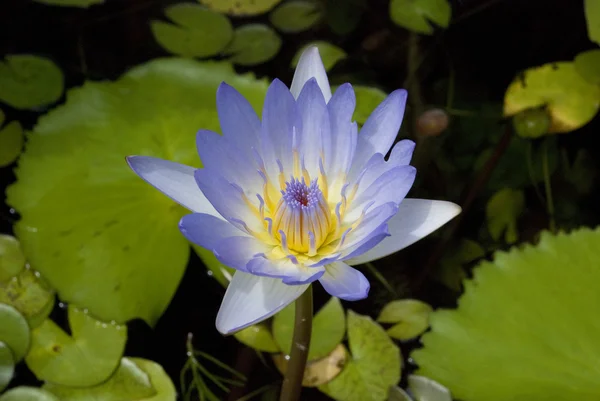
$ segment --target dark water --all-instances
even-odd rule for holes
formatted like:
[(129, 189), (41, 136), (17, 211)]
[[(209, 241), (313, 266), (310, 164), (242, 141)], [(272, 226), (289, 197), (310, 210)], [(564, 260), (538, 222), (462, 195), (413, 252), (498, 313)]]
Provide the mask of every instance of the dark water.
[[(570, 0), (463, 0), (452, 2), (456, 22), (442, 35), (422, 38), (421, 44), (427, 56), (419, 73), (425, 98), (436, 99), (435, 84), (448, 76), (450, 64), (456, 74), (457, 85), (474, 100), (483, 98), (501, 103), (506, 87), (517, 73), (525, 68), (553, 61), (572, 60), (577, 53), (592, 48), (586, 33), (582, 1)], [(149, 20), (163, 18), (162, 10), (166, 5), (180, 2), (168, 0), (107, 0), (106, 4), (86, 10), (52, 7), (23, 0), (2, 0), (0, 6), (0, 50), (3, 55), (14, 53), (32, 53), (52, 58), (64, 71), (67, 87), (80, 85), (84, 80), (115, 79), (130, 67), (154, 58), (168, 55), (155, 43), (149, 28)], [(224, 338), (215, 331), (214, 321), (223, 291), (206, 273), (199, 259), (193, 253), (188, 268), (172, 303), (153, 331), (141, 322), (131, 322), (127, 355), (149, 358), (161, 364), (177, 384), (180, 369), (185, 361), (185, 343), (188, 333), (193, 333), (196, 346), (239, 369), (249, 376), (251, 389), (280, 378), (273, 368), (264, 367), (256, 355), (232, 338)], [(364, 83), (375, 82), (389, 90), (402, 86), (406, 76), (406, 49), (407, 33), (388, 21), (387, 1), (371, 1), (357, 30), (345, 37), (336, 37), (325, 27), (297, 35), (284, 35), (284, 47), (275, 60), (252, 70), (259, 74), (290, 81), (292, 72), (287, 66), (299, 45), (315, 38), (329, 40), (345, 49), (350, 57), (335, 68), (336, 75), (355, 73)], [(377, 263), (378, 269), (393, 282), (404, 282), (402, 295), (417, 296), (436, 305), (452, 306), (457, 296), (431, 280), (412, 286), (420, 277), (420, 269), (431, 252), (436, 240), (426, 238), (400, 255), (393, 256)], [(596, 158), (599, 152), (592, 146), (600, 125), (597, 119), (575, 135), (561, 136), (560, 142), (569, 149), (588, 148)], [(357, 312), (374, 315), (389, 296), (375, 279), (370, 276), (373, 296), (369, 300), (349, 305)], [(18, 111), (2, 106), (8, 120), (19, 119), (27, 129), (34, 125), (39, 113)], [(18, 217), (3, 203), (0, 207), (0, 232), (10, 233), (12, 224)], [(465, 219), (461, 231), (477, 233), (483, 210), (476, 207)], [(15, 178), (11, 166), (0, 169), (0, 189), (4, 190)], [(32, 377), (22, 368), (14, 384), (31, 383)], [(64, 311), (57, 307), (52, 316), (59, 322), (64, 321)], [(319, 287), (316, 292), (317, 304), (327, 299)], [(323, 398), (318, 392), (308, 391), (305, 399)], [(543, 229), (545, 222), (534, 216), (531, 223)], [(592, 209), (599, 199), (594, 194), (587, 205)], [(597, 221), (599, 215), (591, 213), (591, 219)], [(245, 22), (235, 19), (234, 24)]]

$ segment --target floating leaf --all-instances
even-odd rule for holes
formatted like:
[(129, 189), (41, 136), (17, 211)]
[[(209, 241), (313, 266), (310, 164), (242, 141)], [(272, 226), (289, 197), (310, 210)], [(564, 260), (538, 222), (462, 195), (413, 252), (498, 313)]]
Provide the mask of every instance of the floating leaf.
[(325, 68), (328, 71), (339, 61), (343, 59), (347, 56), (346, 52), (342, 49), (328, 42), (322, 41), (316, 41), (308, 44), (302, 47), (296, 54), (293, 59), (291, 64), (292, 68), (296, 67), (299, 61), (301, 55), (308, 47), (312, 46), (316, 46), (318, 49)]
[(432, 310), (431, 306), (421, 301), (413, 299), (394, 300), (384, 306), (377, 320), (382, 323), (397, 323), (387, 330), (388, 335), (393, 338), (400, 340), (410, 340), (422, 334), (429, 326), (428, 318)]
[(223, 13), (225, 13), (236, 16), (250, 16), (264, 13), (272, 9), (277, 4), (281, 2), (281, 0), (198, 0), (203, 4), (213, 10)]
[(20, 386), (12, 389), (8, 391), (0, 396), (0, 401), (61, 401), (52, 394), (42, 389), (33, 387), (24, 386)]
[[(318, 359), (326, 356), (342, 341), (345, 331), (345, 321), (344, 312), (341, 303), (338, 298), (332, 297), (319, 311), (314, 317), (313, 322), (311, 340), (308, 358), (310, 360)], [(285, 354), (289, 355), (291, 351), (293, 335), (295, 315), (295, 305), (292, 303), (277, 314), (275, 316), (273, 322), (273, 335), (278, 346)]]
[(586, 20), (587, 24), (588, 35), (590, 39), (600, 45), (600, 0), (584, 0), (584, 4)]
[(530, 108), (545, 107), (552, 120), (548, 133), (564, 133), (572, 131), (585, 125), (594, 117), (600, 106), (600, 86), (590, 84), (578, 73), (573, 62), (557, 62), (529, 69), (511, 83), (507, 89), (504, 100), (504, 116), (511, 116)]
[(157, 42), (168, 51), (174, 54), (186, 57), (197, 57), (201, 58), (213, 56), (224, 50), (233, 37), (233, 28), (228, 18), (221, 14), (191, 3), (179, 3), (166, 8), (165, 13), (168, 18), (178, 25), (171, 24), (160, 21), (151, 21), (151, 28)]
[(261, 107), (268, 84), (249, 75), (236, 75), (230, 63), (202, 62), (183, 59), (161, 59), (136, 67), (115, 82), (90, 82), (69, 92), (66, 103), (42, 117), (28, 139), (28, 144), (16, 170), (17, 182), (7, 189), (7, 202), (23, 216), (14, 229), (30, 262), (57, 292), (62, 301), (84, 307), (101, 320), (122, 323), (138, 317), (153, 325), (165, 310), (179, 283), (189, 257), (189, 243), (180, 233), (177, 223), (188, 211), (157, 191), (132, 172), (125, 162), (125, 157), (133, 154), (153, 156), (199, 167), (194, 137), (199, 127), (219, 131), (215, 101), (216, 89), (223, 80), (237, 88), (257, 109)]
[(26, 261), (20, 246), (19, 242), (15, 237), (8, 235), (0, 234), (0, 282), (3, 282), (17, 275), (25, 266)]
[(272, 353), (279, 351), (279, 348), (274, 339), (268, 327), (264, 324), (256, 324), (234, 334), (235, 338), (242, 343), (250, 347), (260, 351)]
[(70, 305), (68, 312), (68, 318), (72, 335), (70, 336), (51, 320), (47, 319), (38, 327), (32, 331), (32, 339), (31, 348), (26, 357), (27, 365), (37, 378), (57, 385), (83, 387), (96, 385), (109, 378), (119, 365), (127, 337), (127, 327), (111, 323), (104, 323), (93, 318), (88, 314)]
[(252, 66), (261, 64), (273, 58), (280, 50), (282, 43), (281, 39), (275, 31), (266, 25), (260, 24), (247, 24), (235, 29), (233, 41), (225, 51), (226, 54), (231, 55), (230, 60), (235, 63), (246, 66)]
[(488, 229), (492, 238), (496, 241), (500, 240), (503, 233), (504, 239), (506, 243), (511, 244), (518, 240), (518, 232), (517, 221), (523, 212), (525, 205), (525, 197), (523, 191), (506, 188), (495, 193), (488, 201), (486, 208), (486, 217)]
[(328, 383), (318, 388), (331, 397), (339, 401), (383, 401), (387, 399), (389, 388), (397, 384), (400, 379), (401, 367), (401, 359), (400, 350), (394, 344), (382, 328), (369, 317), (356, 314), (348, 310), (348, 332), (349, 344), (352, 355), (352, 359), (338, 376)]
[(147, 400), (157, 394), (155, 390), (148, 374), (129, 358), (122, 358), (117, 369), (108, 380), (92, 387), (75, 387), (63, 386), (50, 383), (46, 383), (43, 387), (43, 389), (55, 395), (62, 401), (107, 401), (136, 400)]
[(449, 24), (451, 16), (451, 8), (448, 0), (391, 0), (390, 5), (390, 16), (392, 21), (398, 25), (415, 32), (425, 34), (433, 34), (434, 28), (430, 23), (430, 21), (441, 27), (446, 28)]
[(600, 389), (596, 368), (600, 353), (600, 321), (595, 317), (600, 300), (597, 284), (600, 280), (600, 229), (591, 230), (583, 228), (568, 234), (551, 235), (544, 231), (537, 246), (525, 245), (506, 252), (496, 252), (493, 262), (483, 262), (475, 269), (473, 280), (465, 282), (465, 293), (460, 297), (457, 310), (437, 310), (430, 315), (431, 330), (421, 338), (424, 348), (414, 351), (412, 355), (420, 369), (417, 373), (428, 377), (447, 387), (455, 398), (467, 401), (485, 400), (489, 401), (572, 400), (587, 401), (598, 400)]
[(311, 1), (297, 0), (288, 1), (283, 3), (279, 6), (270, 14), (269, 18), (272, 24), (279, 30), (286, 33), (295, 33), (304, 31), (309, 29), (319, 22), (322, 16), (322, 11), (320, 7), (317, 3)]
[(589, 82), (593, 84), (600, 84), (600, 50), (595, 49), (589, 51), (583, 52), (577, 55), (574, 61), (575, 67), (578, 73), (585, 79)]
[(4, 126), (0, 131), (0, 167), (6, 166), (12, 163), (17, 159), (21, 152), (24, 142), (23, 129), (18, 121), (13, 121)]
[(2, 323), (0, 326), (0, 341), (4, 343), (11, 350), (15, 362), (19, 362), (27, 353), (30, 346), (30, 329), (24, 316), (19, 313), (16, 309), (9, 305), (0, 303), (0, 322)]
[[(308, 361), (304, 373), (302, 385), (306, 387), (317, 387), (329, 382), (339, 375), (347, 361), (348, 355), (346, 350), (343, 344), (338, 344), (328, 355), (320, 359)], [(285, 354), (278, 354), (273, 356), (273, 360), (279, 371), (284, 375), (287, 370), (289, 359)]]
[(216, 257), (212, 251), (203, 248), (197, 245), (192, 243), (192, 248), (201, 259), (202, 261), (208, 269), (208, 274), (218, 281), (222, 286), (226, 287), (231, 280), (235, 270), (222, 264)]
[(462, 281), (467, 277), (463, 266), (485, 256), (485, 251), (482, 246), (473, 240), (465, 239), (460, 239), (456, 244), (449, 249), (440, 261), (440, 266), (436, 274), (436, 278), (451, 289), (457, 292), (461, 292)]
[(417, 375), (408, 375), (408, 386), (416, 401), (452, 401), (452, 397), (448, 389), (436, 382), (426, 377)]
[(56, 102), (61, 96), (63, 91), (64, 81), (63, 75), (61, 71), (51, 60), (33, 55), (7, 55), (4, 62), (0, 62), (0, 101), (4, 102), (17, 109), (31, 109)]
[(54, 305), (54, 293), (41, 279), (33, 270), (28, 267), (20, 272), (17, 276), (6, 282), (0, 282), (0, 303), (9, 304), (19, 311), (27, 320), (30, 328), (34, 328), (40, 325), (50, 313)]
[(7, 387), (11, 380), (14, 374), (14, 368), (15, 363), (12, 352), (8, 346), (4, 342), (0, 341), (0, 394)]
[(177, 397), (177, 392), (171, 380), (162, 367), (158, 364), (150, 360), (139, 358), (129, 358), (148, 375), (156, 393), (156, 395), (145, 400), (146, 401), (176, 401)]
[(334, 33), (338, 35), (345, 35), (350, 33), (358, 26), (367, 7), (366, 0), (326, 0), (326, 9), (325, 13), (328, 24)]
[(387, 401), (413, 401), (411, 397), (401, 388), (397, 386), (394, 386), (390, 388), (390, 389)]
[(357, 85), (353, 87), (356, 97), (356, 106), (353, 117), (353, 120), (360, 124), (364, 124), (373, 111), (387, 96), (387, 94), (378, 88)]
[(95, 4), (100, 4), (104, 3), (104, 0), (33, 0), (39, 3), (56, 6), (69, 7), (74, 7), (87, 8)]

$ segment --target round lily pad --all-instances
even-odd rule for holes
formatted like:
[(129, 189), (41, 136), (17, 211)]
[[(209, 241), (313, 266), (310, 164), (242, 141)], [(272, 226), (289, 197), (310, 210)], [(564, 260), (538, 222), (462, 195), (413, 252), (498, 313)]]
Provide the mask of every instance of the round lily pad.
[(83, 387), (96, 385), (108, 379), (118, 367), (123, 353), (127, 337), (127, 326), (111, 323), (104, 323), (93, 318), (87, 313), (70, 305), (68, 312), (69, 323), (72, 335), (70, 336), (51, 320), (47, 319), (38, 327), (32, 331), (32, 340), (30, 350), (26, 357), (26, 363), (37, 378), (57, 385)]
[(218, 131), (219, 126), (215, 102), (216, 89), (223, 80), (238, 89), (257, 110), (263, 105), (267, 82), (256, 80), (252, 74), (236, 75), (230, 63), (208, 62), (172, 58), (156, 60), (132, 69), (116, 82), (89, 82), (68, 92), (66, 103), (42, 117), (31, 133), (16, 170), (17, 181), (7, 189), (7, 202), (23, 216), (14, 229), (30, 262), (65, 302), (87, 309), (98, 319), (121, 323), (140, 317), (152, 326), (165, 310), (179, 283), (188, 260), (190, 249), (189, 243), (181, 234), (177, 225), (182, 216), (189, 212), (139, 178), (126, 164), (125, 157), (132, 155), (152, 156), (196, 167), (201, 166), (195, 147), (195, 134), (200, 127)]
[(583, 52), (577, 55), (574, 61), (575, 67), (578, 73), (585, 79), (589, 82), (596, 85), (600, 84), (600, 50), (595, 49), (589, 51)]
[(236, 16), (250, 16), (264, 13), (272, 9), (277, 4), (281, 2), (281, 0), (198, 0), (203, 4), (213, 10), (223, 13), (225, 13)]
[(415, 32), (425, 34), (433, 34), (434, 28), (430, 22), (432, 22), (439, 26), (444, 28), (448, 27), (451, 16), (451, 8), (448, 0), (391, 0), (389, 8), (391, 20), (398, 25)]
[(12, 121), (0, 129), (0, 167), (6, 166), (14, 162), (20, 154), (23, 146), (24, 140), (23, 129), (18, 121)]
[(17, 275), (25, 266), (26, 261), (18, 240), (14, 237), (9, 235), (0, 234), (0, 282), (3, 282)]
[(296, 67), (302, 54), (308, 47), (313, 46), (317, 47), (323, 63), (326, 70), (328, 71), (335, 66), (337, 62), (343, 59), (347, 56), (346, 52), (342, 49), (328, 42), (324, 41), (316, 41), (308, 44), (302, 47), (296, 54), (293, 59), (291, 64), (292, 68)]
[[(348, 354), (343, 344), (339, 344), (327, 355), (320, 359), (308, 361), (304, 373), (302, 385), (305, 387), (317, 387), (325, 384), (329, 382), (339, 375), (347, 362), (348, 358)], [(289, 357), (283, 354), (277, 354), (273, 356), (273, 360), (278, 370), (284, 375), (287, 370), (289, 361)]]
[(30, 345), (30, 330), (25, 317), (18, 312), (14, 307), (6, 304), (0, 303), (0, 322), (3, 322), (0, 326), (0, 340), (11, 349), (15, 362), (19, 361), (26, 355)]
[(235, 338), (242, 343), (250, 347), (260, 351), (273, 353), (279, 351), (279, 347), (275, 342), (269, 328), (264, 324), (256, 324), (240, 331), (234, 334)]
[[(322, 358), (329, 354), (342, 341), (345, 331), (345, 320), (344, 311), (338, 298), (332, 297), (319, 311), (314, 317), (312, 328), (311, 341), (308, 356), (308, 360), (313, 360)], [(291, 351), (293, 336), (295, 316), (295, 306), (293, 303), (275, 315), (273, 322), (273, 335), (277, 344), (284, 354), (289, 355)]]
[(545, 107), (551, 119), (551, 124), (547, 133), (566, 133), (579, 128), (588, 123), (596, 114), (600, 106), (600, 86), (592, 85), (579, 74), (573, 62), (557, 62), (529, 69), (521, 76), (516, 78), (507, 89), (504, 100), (504, 116), (512, 116), (530, 108)]
[(17, 109), (31, 109), (50, 104), (56, 102), (61, 96), (63, 92), (64, 80), (62, 72), (51, 60), (42, 57), (22, 54), (24, 55), (10, 55), (6, 56), (4, 61), (0, 63), (0, 101), (8, 104)]
[(55, 298), (53, 290), (46, 285), (36, 272), (28, 267), (20, 272), (17, 276), (6, 282), (0, 282), (0, 303), (8, 304), (14, 307), (27, 318), (30, 328), (35, 328), (44, 321), (51, 311), (54, 305)]
[(15, 361), (12, 352), (8, 346), (4, 342), (0, 341), (0, 392), (4, 391), (10, 382), (14, 374)]
[(353, 87), (356, 97), (356, 107), (352, 118), (359, 124), (364, 124), (373, 111), (387, 96), (385, 92), (377, 88), (357, 85)]
[(46, 383), (43, 387), (43, 389), (52, 393), (58, 397), (61, 401), (97, 401), (148, 400), (157, 395), (157, 390), (153, 387), (153, 383), (147, 373), (133, 361), (129, 358), (122, 358), (117, 369), (109, 379), (93, 387), (77, 387), (63, 386), (50, 383)]
[(382, 323), (394, 323), (394, 326), (387, 330), (388, 335), (393, 338), (400, 340), (410, 340), (420, 335), (427, 330), (429, 323), (429, 315), (433, 310), (429, 304), (415, 299), (405, 299), (393, 301), (384, 306), (377, 320)]
[(226, 54), (230, 55), (230, 60), (235, 63), (246, 66), (254, 66), (268, 61), (274, 57), (279, 51), (282, 45), (282, 41), (278, 34), (268, 26), (261, 24), (248, 24), (240, 27), (235, 30), (233, 40), (225, 51)]
[(177, 391), (173, 383), (170, 378), (161, 366), (155, 362), (146, 359), (138, 358), (128, 358), (132, 361), (148, 375), (155, 391), (155, 395), (144, 400), (147, 401), (177, 401)]
[(588, 34), (590, 39), (600, 45), (600, 2), (596, 0), (584, 0), (584, 4), (585, 14), (587, 24)]
[(294, 0), (283, 3), (270, 13), (269, 18), (272, 24), (279, 30), (286, 33), (295, 33), (307, 30), (319, 22), (322, 17), (322, 10), (318, 4), (312, 1)]
[(401, 355), (400, 350), (387, 335), (382, 327), (373, 321), (370, 317), (360, 315), (348, 310), (348, 338), (352, 359), (344, 368), (340, 374), (331, 381), (319, 387), (321, 391), (338, 401), (379, 401), (387, 399), (390, 387), (395, 385), (399, 382), (401, 373)]
[(169, 52), (185, 57), (196, 57), (203, 58), (216, 55), (226, 47), (233, 37), (233, 28), (228, 18), (221, 14), (201, 6), (189, 3), (181, 3), (165, 8), (165, 15), (177, 25), (170, 24), (160, 21), (151, 21), (151, 28), (158, 43)]
[(600, 356), (600, 321), (595, 318), (600, 300), (597, 284), (600, 280), (600, 229), (581, 228), (570, 233), (553, 235), (543, 232), (537, 245), (525, 245), (513, 248), (507, 252), (496, 252), (493, 262), (485, 261), (475, 268), (473, 279), (465, 282), (465, 292), (459, 300), (457, 309), (435, 311), (430, 315), (431, 330), (422, 337), (423, 348), (414, 351), (411, 356), (419, 367), (417, 374), (431, 378), (450, 390), (454, 398), (467, 401), (476, 400), (496, 401), (566, 400), (593, 401), (600, 397), (600, 383), (597, 377), (596, 366)]
[(433, 380), (423, 376), (415, 375), (408, 375), (408, 387), (415, 401), (452, 401), (452, 397), (448, 389)]
[(50, 393), (40, 388), (25, 386), (20, 386), (22, 387), (17, 387), (10, 390), (0, 396), (0, 401), (60, 401), (57, 397)]

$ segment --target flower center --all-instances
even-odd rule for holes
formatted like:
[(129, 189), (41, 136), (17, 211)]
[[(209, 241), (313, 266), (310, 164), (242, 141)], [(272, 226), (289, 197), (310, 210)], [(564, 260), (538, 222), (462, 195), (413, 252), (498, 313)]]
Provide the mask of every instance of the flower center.
[(307, 186), (303, 177), (301, 180), (293, 178), (285, 183), (285, 188), (274, 212), (273, 227), (277, 237), (281, 242), (282, 247), (294, 251), (314, 255), (319, 247), (324, 243), (330, 230), (331, 224), (331, 217), (329, 207), (316, 179)]

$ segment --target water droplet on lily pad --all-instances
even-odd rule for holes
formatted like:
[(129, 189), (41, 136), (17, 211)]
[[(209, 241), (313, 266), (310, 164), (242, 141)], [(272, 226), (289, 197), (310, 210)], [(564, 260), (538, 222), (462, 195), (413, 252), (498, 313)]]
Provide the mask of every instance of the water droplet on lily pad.
[(0, 234), (0, 282), (6, 281), (17, 275), (25, 266), (26, 261), (18, 240), (14, 237), (9, 235)]
[(393, 338), (403, 341), (412, 339), (420, 335), (427, 330), (429, 323), (429, 315), (433, 309), (429, 304), (415, 299), (404, 299), (393, 301), (384, 306), (377, 320), (381, 323), (392, 323), (395, 325), (387, 330), (388, 335)]
[(248, 24), (240, 27), (235, 30), (233, 40), (224, 53), (230, 55), (230, 60), (235, 63), (246, 66), (254, 66), (268, 61), (274, 57), (279, 51), (282, 45), (282, 41), (278, 34), (268, 26), (261, 24)]
[(264, 13), (272, 9), (277, 4), (281, 2), (281, 0), (198, 0), (204, 5), (216, 11), (236, 16), (250, 16)]
[(22, 54), (5, 56), (5, 60), (0, 63), (0, 101), (8, 104), (17, 109), (32, 109), (56, 102), (61, 96), (63, 92), (64, 82), (62, 71), (49, 59), (33, 55)]
[(60, 401), (57, 397), (50, 393), (40, 388), (25, 386), (21, 386), (12, 389), (8, 391), (0, 396), (0, 401)]
[(4, 303), (0, 303), (0, 322), (3, 322), (0, 326), (0, 340), (4, 343), (11, 349), (15, 362), (19, 361), (26, 355), (30, 345), (30, 329), (24, 316), (17, 310), (13, 307)]
[(292, 69), (296, 67), (299, 61), (301, 55), (308, 47), (313, 46), (317, 47), (325, 68), (328, 71), (335, 66), (337, 62), (343, 59), (347, 56), (346, 52), (342, 49), (328, 42), (322, 41), (317, 41), (306, 44), (302, 47), (296, 54), (293, 59), (291, 65)]
[(425, 34), (433, 34), (434, 28), (430, 21), (441, 27), (446, 28), (449, 24), (451, 16), (451, 8), (448, 0), (391, 0), (389, 8), (391, 20), (398, 25), (415, 32)]
[[(313, 321), (311, 340), (308, 356), (308, 360), (320, 359), (329, 354), (343, 339), (346, 327), (344, 312), (339, 298), (332, 297), (315, 315)], [(293, 303), (274, 316), (272, 329), (275, 340), (284, 354), (290, 354), (292, 345), (295, 315), (295, 308)]]
[(12, 352), (8, 346), (4, 342), (0, 341), (0, 392), (4, 391), (10, 382), (14, 374), (15, 361)]
[(307, 30), (318, 23), (322, 17), (322, 10), (318, 3), (308, 1), (298, 0), (294, 0), (283, 3), (270, 13), (269, 18), (272, 24), (280, 31), (286, 33), (295, 33)]
[(37, 378), (58, 385), (79, 387), (96, 385), (108, 379), (119, 365), (127, 337), (127, 330), (111, 325), (102, 325), (88, 314), (70, 305), (67, 312), (72, 335), (70, 336), (51, 320), (47, 319), (38, 327), (32, 330), (32, 338), (30, 350), (26, 357), (27, 365)]
[(63, 386), (50, 383), (46, 383), (43, 387), (43, 389), (50, 392), (58, 397), (62, 401), (106, 401), (129, 400), (149, 400), (157, 394), (149, 375), (130, 358), (122, 358), (115, 372), (111, 375), (109, 379), (95, 386), (87, 387), (79, 387)]
[(233, 28), (228, 18), (221, 14), (201, 6), (188, 3), (183, 3), (170, 6), (165, 9), (165, 15), (176, 24), (171, 24), (157, 20), (151, 22), (151, 29), (158, 43), (169, 52), (178, 55), (191, 58), (196, 57), (203, 58), (213, 56), (222, 51), (233, 38)]

